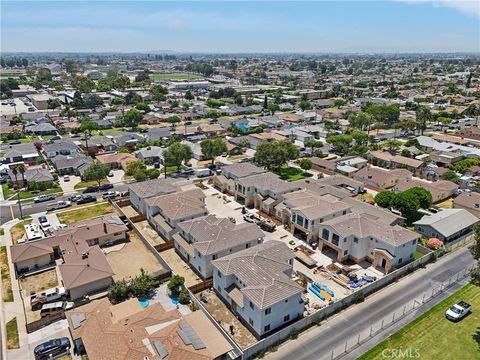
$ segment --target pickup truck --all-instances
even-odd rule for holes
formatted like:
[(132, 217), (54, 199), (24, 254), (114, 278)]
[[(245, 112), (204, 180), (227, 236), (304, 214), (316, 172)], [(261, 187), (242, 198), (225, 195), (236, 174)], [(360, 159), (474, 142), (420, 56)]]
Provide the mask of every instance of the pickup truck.
[(458, 303), (453, 305), (447, 310), (445, 314), (446, 318), (452, 321), (459, 321), (471, 312), (471, 305), (465, 302), (466, 301), (461, 301)]
[(39, 196), (34, 198), (34, 202), (37, 203), (53, 200), (56, 198), (52, 195), (41, 195)]
[(260, 219), (256, 214), (250, 213), (245, 213), (243, 217), (246, 222), (253, 223), (257, 223)]
[(118, 191), (110, 191), (108, 192), (107, 192), (102, 195), (103, 199), (113, 199), (121, 195), (120, 194)]
[(48, 207), (47, 208), (46, 210), (49, 211), (61, 209), (66, 208), (71, 206), (71, 202), (69, 201), (67, 201), (63, 200), (65, 201), (60, 201), (55, 204)]
[(42, 292), (31, 295), (30, 302), (32, 309), (40, 308), (43, 304), (56, 301), (65, 300), (67, 295), (64, 287), (57, 287), (51, 288), (46, 290)]

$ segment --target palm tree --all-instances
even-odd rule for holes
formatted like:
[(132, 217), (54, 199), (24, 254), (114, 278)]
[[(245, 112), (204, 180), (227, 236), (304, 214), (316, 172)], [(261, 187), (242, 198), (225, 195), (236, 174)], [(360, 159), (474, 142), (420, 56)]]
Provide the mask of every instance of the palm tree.
[(479, 115), (480, 117), (480, 106), (479, 106), (475, 104), (470, 104), (465, 111), (465, 115), (471, 116), (475, 117), (475, 126), (477, 126)]
[(426, 128), (426, 124), (433, 119), (433, 116), (430, 109), (424, 106), (422, 106), (417, 109), (416, 114), (416, 118), (421, 124), (420, 128), (421, 132), (421, 135), (423, 135)]

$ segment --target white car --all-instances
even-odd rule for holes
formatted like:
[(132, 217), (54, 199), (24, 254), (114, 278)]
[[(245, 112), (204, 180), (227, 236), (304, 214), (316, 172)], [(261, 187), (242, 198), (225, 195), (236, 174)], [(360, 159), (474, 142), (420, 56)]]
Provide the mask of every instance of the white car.
[(110, 191), (102, 194), (103, 199), (113, 199), (119, 196), (121, 194), (117, 191)]
[(64, 181), (66, 182), (70, 181), (69, 175), (65, 175), (64, 177)]
[(252, 213), (245, 213), (243, 217), (245, 221), (251, 223), (255, 223), (261, 219), (256, 215)]

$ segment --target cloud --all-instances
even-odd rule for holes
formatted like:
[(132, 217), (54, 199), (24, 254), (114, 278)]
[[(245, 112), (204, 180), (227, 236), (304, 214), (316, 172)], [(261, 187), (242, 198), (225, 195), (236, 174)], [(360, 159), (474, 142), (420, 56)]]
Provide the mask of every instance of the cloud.
[(460, 12), (471, 16), (475, 16), (480, 18), (480, 2), (477, 0), (397, 0), (395, 1), (411, 4), (430, 4), (435, 7), (440, 7), (451, 8), (456, 10)]

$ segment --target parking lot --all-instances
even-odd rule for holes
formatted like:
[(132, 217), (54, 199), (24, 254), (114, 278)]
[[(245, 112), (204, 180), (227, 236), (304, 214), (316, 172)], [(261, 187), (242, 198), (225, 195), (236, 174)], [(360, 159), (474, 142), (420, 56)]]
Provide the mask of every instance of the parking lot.
[[(15, 106), (7, 105), (3, 105), (3, 103), (0, 107), (0, 115), (8, 115), (24, 113), (28, 113), (30, 112), (28, 109), (30, 106), (26, 106), (19, 98), (15, 98), (13, 102), (17, 105)], [(37, 112), (38, 110), (34, 109), (36, 110), (32, 112)], [(32, 104), (31, 106), (34, 107)]]

